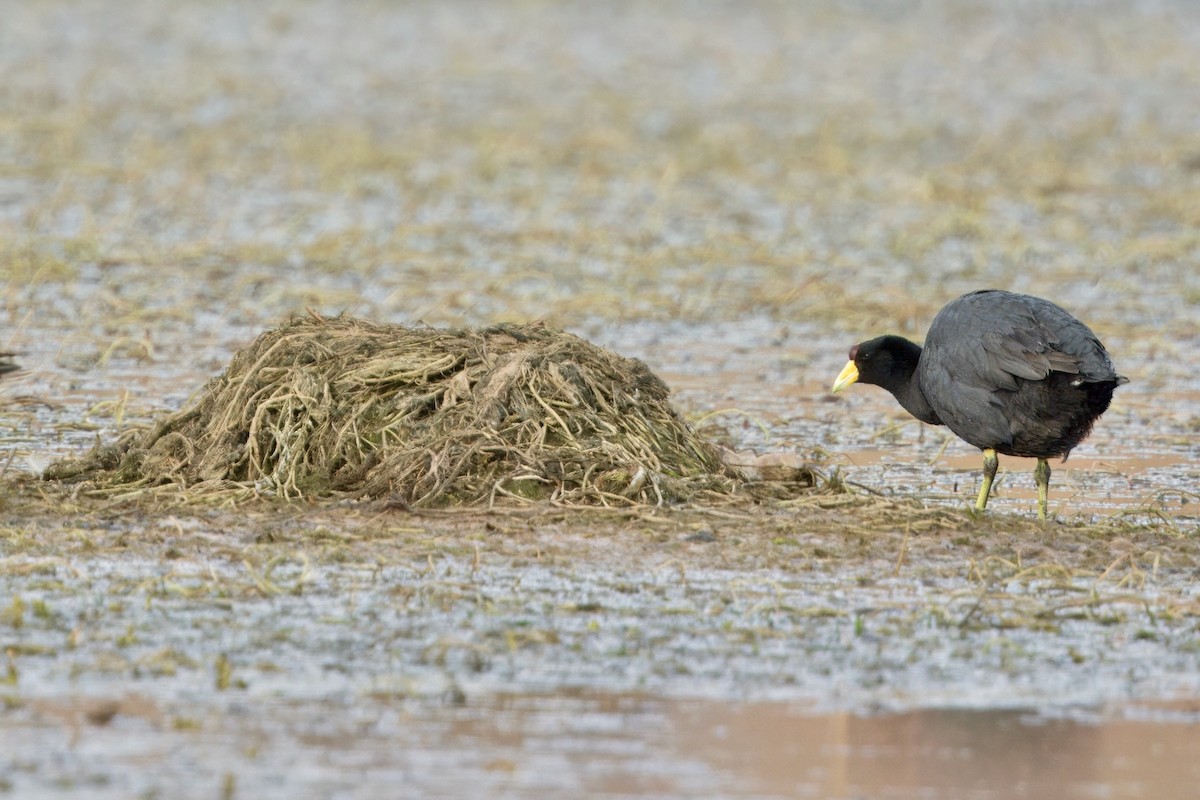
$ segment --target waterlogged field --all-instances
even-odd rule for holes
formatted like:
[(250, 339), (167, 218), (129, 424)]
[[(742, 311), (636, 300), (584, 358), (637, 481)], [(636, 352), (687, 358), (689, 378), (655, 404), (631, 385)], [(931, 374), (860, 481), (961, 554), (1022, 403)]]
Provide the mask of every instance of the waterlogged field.
[[(26, 372), (0, 378), (0, 797), (95, 797), (1191, 797), (1200, 775), (1200, 381), (1195, 354), (1200, 348), (1200, 10), (1187, 3), (937, 3), (393, 4), (0, 3), (0, 350), (14, 350)], [(307, 313), (451, 327), (542, 321), (645, 363), (671, 387), (674, 404), (704, 436), (739, 453), (815, 468), (818, 484), (669, 505), (584, 508), (512, 501), (493, 509), (416, 510), (383, 501), (94, 497), (38, 478), (47, 466), (179, 409), (263, 330)], [(1007, 458), (986, 517), (969, 514), (981, 468), (977, 450), (908, 418), (882, 389), (827, 393), (852, 343), (889, 331), (919, 339), (938, 308), (962, 292), (986, 286), (1055, 299), (1094, 327), (1131, 383), (1051, 481), (1051, 522), (1038, 524), (1031, 461)]]

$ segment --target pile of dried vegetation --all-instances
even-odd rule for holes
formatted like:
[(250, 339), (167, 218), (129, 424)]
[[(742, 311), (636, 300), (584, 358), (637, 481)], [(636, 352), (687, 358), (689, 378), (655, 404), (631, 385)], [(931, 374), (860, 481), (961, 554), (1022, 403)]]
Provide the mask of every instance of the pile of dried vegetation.
[(493, 503), (499, 498), (581, 504), (653, 503), (687, 498), (702, 490), (730, 491), (738, 482), (715, 448), (696, 435), (668, 402), (668, 387), (640, 361), (621, 357), (575, 336), (538, 325), (505, 325), (484, 329), (449, 330), (383, 325), (346, 317), (326, 319), (313, 317), (294, 320), (261, 335), (185, 409), (165, 417), (151, 428), (129, 431), (113, 444), (100, 445), (80, 459), (60, 462), (47, 469), (45, 478), (82, 484), (85, 491), (109, 496), (182, 491), (189, 496), (234, 492), (289, 497), (335, 496), (386, 498), (417, 507)]

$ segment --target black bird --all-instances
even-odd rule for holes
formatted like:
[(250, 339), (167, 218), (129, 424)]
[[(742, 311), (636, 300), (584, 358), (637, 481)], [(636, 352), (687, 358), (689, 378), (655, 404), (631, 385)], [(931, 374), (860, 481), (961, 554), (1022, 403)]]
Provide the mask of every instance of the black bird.
[(1039, 459), (1034, 473), (1039, 493), (1039, 518), (1046, 519), (1050, 470), (1047, 459), (1061, 456), (1064, 462), (1072, 449), (1088, 435), (1096, 419), (1108, 408), (1115, 388), (1129, 381), (1117, 374), (1109, 355), (1092, 331), (1058, 305), (1040, 298), (996, 290), (971, 292), (947, 304), (933, 319), (923, 347), (898, 336), (882, 336), (851, 347), (848, 362), (831, 388), (835, 393), (855, 382), (878, 385), (891, 392), (905, 409), (922, 422), (946, 426), (959, 437), (984, 451), (983, 483), (974, 507), (984, 510), (998, 465), (997, 453)]
[(0, 375), (11, 372), (20, 370), (20, 366), (11, 360), (14, 354), (12, 353), (0, 352)]

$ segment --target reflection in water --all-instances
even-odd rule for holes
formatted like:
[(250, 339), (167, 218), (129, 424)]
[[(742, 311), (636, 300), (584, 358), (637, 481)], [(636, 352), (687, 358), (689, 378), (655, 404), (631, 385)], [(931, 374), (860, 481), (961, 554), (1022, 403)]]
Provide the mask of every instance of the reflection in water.
[(1193, 726), (1116, 722), (1094, 725), (1063, 719), (1044, 720), (1013, 711), (927, 710), (867, 717), (843, 713), (826, 716), (806, 716), (773, 706), (751, 706), (736, 710), (699, 708), (684, 711), (678, 727), (680, 752), (707, 753), (711, 763), (740, 775), (760, 791), (785, 796), (845, 798), (990, 798), (1191, 797), (1200, 782), (1200, 730)]
[[(702, 784), (714, 795), (769, 797), (860, 798), (1191, 798), (1200, 784), (1200, 725), (1184, 723), (1153, 723), (1118, 720), (1095, 723), (1043, 718), (1021, 711), (925, 710), (867, 716), (844, 713), (812, 715), (797, 707), (770, 703), (736, 704), (609, 697), (568, 701), (513, 698), (509, 707), (527, 734), (549, 733), (560, 752), (573, 752), (570, 768), (584, 775), (600, 761), (607, 765), (576, 790), (630, 796), (688, 795)], [(522, 749), (546, 746), (526, 738)]]
[[(295, 702), (236, 700), (221, 713), (174, 703), (164, 709), (148, 698), (49, 700), (20, 704), (0, 720), (0, 781), (20, 797), (58, 796), (53, 787), (88, 784), (90, 797), (215, 796), (221, 778), (201, 765), (219, 763), (240, 796), (289, 798), (464, 797), (828, 798), (832, 800), (946, 800), (1195, 798), (1200, 778), (1200, 707), (1133, 711), (1153, 721), (1114, 717), (1090, 721), (1042, 717), (1022, 711), (920, 710), (864, 716), (841, 712), (820, 714), (790, 703), (671, 699), (658, 696), (584, 693), (487, 697), (444, 705), (384, 695), (353, 701), (352, 722), (338, 700)], [(165, 724), (170, 714), (185, 714), (191, 725)], [(184, 796), (173, 790), (191, 785), (196, 793)]]

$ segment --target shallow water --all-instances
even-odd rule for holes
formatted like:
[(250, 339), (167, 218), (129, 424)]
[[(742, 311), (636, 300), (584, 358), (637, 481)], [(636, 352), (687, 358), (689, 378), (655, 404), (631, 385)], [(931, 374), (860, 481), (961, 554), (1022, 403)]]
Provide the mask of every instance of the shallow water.
[(1048, 717), (1026, 710), (941, 709), (864, 715), (845, 712), (817, 715), (802, 706), (584, 693), (497, 696), (486, 701), (429, 708), (381, 696), (366, 702), (267, 702), (252, 710), (238, 703), (227, 704), (219, 720), (203, 719), (171, 730), (163, 719), (188, 708), (186, 702), (164, 707), (135, 693), (107, 700), (64, 698), (17, 711), (25, 734), (5, 748), (19, 767), (7, 775), (10, 790), (19, 797), (89, 796), (99, 798), (140, 796), (443, 797), (595, 797), (914, 798), (1005, 800), (1009, 798), (1191, 798), (1200, 775), (1200, 736), (1195, 707), (1178, 712), (1160, 709), (1125, 718)]
[[(0, 782), (18, 796), (208, 796), (230, 780), (240, 796), (372, 797), (399, 781), (401, 796), (463, 796), (479, 786), (502, 796), (991, 797), (1060, 796), (1168, 797), (1194, 779), (1200, 715), (1193, 584), (1164, 575), (1136, 593), (1119, 579), (1014, 573), (989, 589), (963, 577), (960, 560), (910, 560), (902, 569), (873, 559), (813, 562), (799, 554), (782, 569), (704, 567), (736, 557), (738, 535), (715, 520), (704, 537), (674, 531), (661, 543), (627, 523), (584, 544), (554, 525), (533, 542), (493, 543), (463, 531), (394, 561), (374, 556), (363, 564), (321, 557), (321, 544), (339, 536), (336, 527), (275, 546), (217, 542), (230, 533), (167, 519), (138, 534), (167, 556), (10, 557), (1, 562), (6, 587), (24, 608), (19, 627), (5, 607), (10, 686), (0, 727)], [(444, 526), (433, 520), (408, 530), (419, 537)], [(1046, 614), (1039, 626), (1005, 621)]]

